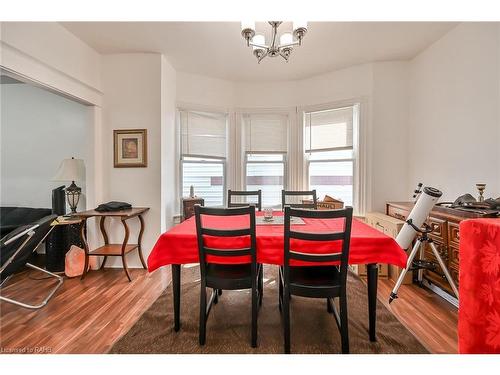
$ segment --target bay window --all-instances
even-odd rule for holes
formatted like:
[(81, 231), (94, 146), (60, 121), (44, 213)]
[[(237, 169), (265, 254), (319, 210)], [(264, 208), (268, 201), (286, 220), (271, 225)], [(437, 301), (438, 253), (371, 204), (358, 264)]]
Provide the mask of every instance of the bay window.
[(354, 173), (355, 159), (353, 133), (354, 106), (304, 113), (304, 133), (309, 189), (316, 189), (319, 200), (326, 195), (342, 200), (346, 206), (352, 206), (354, 193)]
[(181, 193), (184, 197), (189, 196), (191, 185), (196, 195), (205, 198), (205, 206), (221, 206), (225, 205), (226, 178), (227, 118), (226, 114), (188, 111), (180, 111), (181, 147), (180, 173), (181, 181)]

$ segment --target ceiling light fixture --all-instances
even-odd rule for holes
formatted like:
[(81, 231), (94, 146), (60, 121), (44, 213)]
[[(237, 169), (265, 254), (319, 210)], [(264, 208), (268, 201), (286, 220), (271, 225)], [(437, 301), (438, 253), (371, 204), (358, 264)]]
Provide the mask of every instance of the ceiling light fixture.
[(255, 26), (255, 22), (251, 21), (242, 21), (241, 26), (242, 30), (241, 34), (246, 41), (248, 46), (252, 46), (254, 55), (258, 59), (258, 64), (267, 56), (273, 57), (282, 56), (287, 63), (294, 46), (300, 46), (307, 31), (307, 22), (303, 21), (293, 22), (293, 34), (288, 32), (282, 33), (278, 41), (278, 28), (282, 23), (282, 21), (268, 21), (272, 28), (271, 41), (269, 46), (265, 44), (265, 38), (263, 34), (256, 34)]

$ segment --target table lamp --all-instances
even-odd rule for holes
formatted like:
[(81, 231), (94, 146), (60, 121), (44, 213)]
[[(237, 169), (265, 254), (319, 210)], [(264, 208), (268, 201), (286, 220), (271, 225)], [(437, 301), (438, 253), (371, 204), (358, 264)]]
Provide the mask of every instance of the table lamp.
[(76, 185), (74, 181), (84, 181), (85, 177), (85, 167), (83, 159), (76, 159), (73, 157), (70, 159), (64, 159), (61, 164), (55, 176), (52, 180), (55, 181), (72, 181), (71, 185), (66, 188), (66, 193), (67, 201), (70, 207), (72, 213), (76, 213), (77, 205), (78, 205), (81, 193), (81, 188)]

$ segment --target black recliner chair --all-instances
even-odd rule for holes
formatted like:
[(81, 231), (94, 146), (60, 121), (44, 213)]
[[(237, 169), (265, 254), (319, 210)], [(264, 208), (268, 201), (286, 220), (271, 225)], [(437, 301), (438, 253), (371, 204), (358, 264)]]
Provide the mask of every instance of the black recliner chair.
[(63, 278), (60, 276), (28, 263), (28, 260), (30, 256), (48, 236), (53, 228), (50, 224), (57, 218), (57, 215), (48, 215), (28, 225), (24, 225), (12, 231), (0, 240), (0, 288), (5, 286), (10, 277), (24, 268), (24, 266), (37, 270), (57, 279), (58, 283), (51, 290), (45, 299), (40, 303), (35, 305), (26, 303), (0, 295), (0, 300), (30, 309), (39, 309), (45, 306), (63, 282)]

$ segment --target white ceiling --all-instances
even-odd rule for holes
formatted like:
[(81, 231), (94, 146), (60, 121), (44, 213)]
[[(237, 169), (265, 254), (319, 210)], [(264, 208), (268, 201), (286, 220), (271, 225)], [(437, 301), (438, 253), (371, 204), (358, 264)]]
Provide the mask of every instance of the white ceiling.
[[(264, 59), (259, 65), (241, 35), (239, 22), (63, 22), (63, 26), (100, 53), (104, 54), (134, 52), (155, 52), (165, 54), (176, 70), (236, 81), (256, 81), (301, 79), (358, 64), (376, 61), (410, 59), (449, 31), (456, 23), (440, 22), (310, 22), (307, 33), (302, 46), (293, 51), (289, 62), (285, 63), (281, 57)], [(266, 23), (260, 21), (257, 25), (257, 32), (269, 32), (270, 26)], [(292, 24), (287, 22), (280, 26), (280, 31), (290, 31)]]

